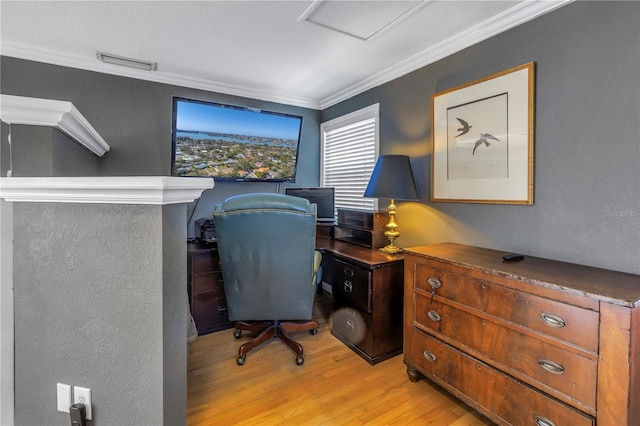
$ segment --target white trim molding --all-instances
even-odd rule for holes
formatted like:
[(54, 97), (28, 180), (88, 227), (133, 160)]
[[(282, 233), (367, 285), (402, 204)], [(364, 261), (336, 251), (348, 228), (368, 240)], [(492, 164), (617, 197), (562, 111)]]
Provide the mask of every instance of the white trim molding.
[(149, 176), (135, 176), (133, 177), (14, 177), (0, 178), (0, 198), (13, 202), (47, 202), (70, 203), (122, 204), (145, 205), (163, 205), (185, 203), (191, 202), (200, 197), (203, 191), (214, 187), (214, 182), (212, 178), (200, 178)]
[(295, 106), (318, 109), (317, 102), (300, 98), (294, 94), (277, 93), (255, 87), (243, 86), (189, 76), (158, 71), (152, 72), (110, 64), (106, 64), (95, 60), (94, 56), (90, 58), (61, 51), (46, 49), (9, 41), (2, 41), (0, 55), (73, 68), (148, 81), (226, 94)]
[[(1, 47), (0, 55), (109, 74), (220, 93), (321, 110), (326, 108), (435, 62), (464, 49), (570, 3), (576, 0), (526, 0), (515, 5), (502, 13), (409, 58), (321, 99), (307, 99), (291, 93), (276, 92), (246, 85), (231, 84), (158, 71), (151, 72), (97, 62), (94, 56), (88, 57), (50, 50), (4, 40)], [(317, 2), (316, 8), (321, 2), (317, 0), (309, 6), (310, 9)]]
[(110, 148), (108, 144), (75, 107), (72, 102), (1, 94), (0, 99), (0, 118), (4, 123), (43, 126), (49, 126), (57, 128), (97, 155), (102, 157)]
[(531, 0), (519, 3), (515, 6), (456, 35), (437, 44), (369, 77), (319, 101), (319, 109), (325, 109), (340, 102), (426, 66), (508, 30), (575, 1), (576, 0), (551, 0), (545, 1)]

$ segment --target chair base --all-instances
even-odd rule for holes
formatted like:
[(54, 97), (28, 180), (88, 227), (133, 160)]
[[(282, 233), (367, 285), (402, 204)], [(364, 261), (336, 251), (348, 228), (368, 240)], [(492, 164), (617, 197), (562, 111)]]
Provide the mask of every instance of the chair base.
[(293, 350), (296, 355), (296, 363), (301, 366), (304, 362), (302, 345), (291, 338), (289, 333), (304, 331), (309, 331), (314, 335), (317, 331), (319, 325), (318, 321), (311, 320), (309, 321), (272, 321), (252, 322), (236, 321), (234, 325), (235, 329), (234, 336), (239, 339), (242, 335), (242, 331), (257, 332), (258, 334), (254, 339), (240, 346), (237, 361), (237, 365), (243, 365), (246, 360), (246, 356), (249, 351), (253, 349), (272, 338), (277, 338)]

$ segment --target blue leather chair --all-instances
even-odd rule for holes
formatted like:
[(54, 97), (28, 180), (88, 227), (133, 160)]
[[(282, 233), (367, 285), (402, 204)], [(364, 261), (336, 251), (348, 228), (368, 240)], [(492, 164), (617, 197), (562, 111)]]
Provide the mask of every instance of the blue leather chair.
[(302, 345), (292, 339), (288, 333), (300, 331), (309, 331), (315, 335), (320, 324), (312, 319), (312, 314), (321, 256), (315, 249), (316, 223), (316, 206), (305, 199), (280, 194), (258, 193), (240, 195), (229, 198), (223, 204), (216, 206), (213, 214), (226, 295), (229, 319), (235, 322), (235, 337), (240, 339), (243, 330), (258, 333), (254, 339), (240, 346), (237, 361), (238, 365), (245, 364), (247, 352), (272, 338), (278, 338), (296, 353), (296, 363), (301, 366), (304, 361)]

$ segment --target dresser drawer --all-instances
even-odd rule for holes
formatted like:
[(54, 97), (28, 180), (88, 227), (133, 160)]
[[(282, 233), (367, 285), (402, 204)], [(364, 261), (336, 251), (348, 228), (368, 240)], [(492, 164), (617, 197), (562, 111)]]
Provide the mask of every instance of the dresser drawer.
[(216, 251), (211, 253), (205, 253), (192, 255), (192, 267), (191, 274), (199, 274), (212, 272), (221, 270), (221, 267), (217, 253)]
[(372, 281), (371, 272), (367, 270), (342, 261), (338, 259), (335, 259), (333, 279), (332, 282), (332, 289), (334, 297), (344, 303), (352, 304), (369, 313), (372, 312), (371, 300), (372, 288), (371, 289)]
[(595, 425), (594, 419), (569, 406), (557, 401), (526, 385), (513, 379), (490, 366), (466, 354), (415, 328), (410, 327), (406, 336), (405, 353), (405, 361), (409, 367), (414, 367), (427, 377), (459, 395), (461, 392), (466, 400), (492, 413), (493, 419), (502, 424), (527, 425), (536, 426), (536, 419), (541, 421), (537, 424), (582, 426)]
[(576, 400), (595, 411), (597, 368), (596, 361), (541, 340), (533, 335), (520, 332), (515, 328), (506, 327), (501, 320), (488, 320), (424, 296), (416, 294), (415, 322), (424, 326), (484, 355), (497, 364), (501, 364), (512, 370), (512, 374), (520, 373), (519, 378), (549, 392), (557, 391), (571, 399)]
[(548, 299), (456, 273), (441, 270), (432, 266), (427, 260), (419, 259), (415, 263), (415, 288), (429, 292), (501, 318), (575, 345), (593, 353), (597, 353), (598, 345), (599, 313), (591, 310)]
[(224, 283), (222, 273), (221, 271), (217, 271), (204, 274), (192, 275), (192, 290), (194, 294), (198, 294), (204, 292), (214, 292), (224, 294)]

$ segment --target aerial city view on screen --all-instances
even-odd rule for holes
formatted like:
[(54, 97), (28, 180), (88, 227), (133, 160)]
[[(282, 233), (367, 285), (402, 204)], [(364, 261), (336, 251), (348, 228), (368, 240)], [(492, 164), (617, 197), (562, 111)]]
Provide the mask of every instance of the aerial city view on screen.
[(185, 101), (179, 100), (176, 105), (174, 173), (178, 176), (206, 176), (223, 179), (260, 180), (290, 180), (295, 178), (296, 160), (302, 117), (277, 114), (216, 104)]

